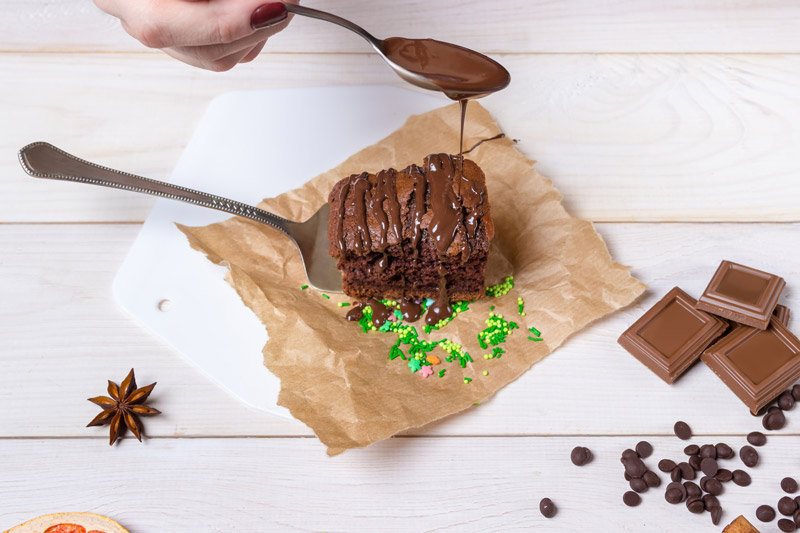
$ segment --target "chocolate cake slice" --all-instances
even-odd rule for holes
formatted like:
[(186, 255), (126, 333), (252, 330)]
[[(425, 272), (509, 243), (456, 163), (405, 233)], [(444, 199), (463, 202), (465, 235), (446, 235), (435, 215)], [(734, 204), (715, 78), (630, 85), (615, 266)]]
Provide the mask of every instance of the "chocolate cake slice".
[(412, 165), (401, 171), (390, 169), (373, 174), (365, 173), (355, 174), (336, 183), (329, 196), (330, 212), (328, 236), (331, 256), (337, 259), (338, 268), (342, 271), (344, 293), (356, 299), (380, 298), (405, 299), (441, 298), (443, 288), (451, 301), (477, 299), (484, 295), (484, 275), (490, 242), (494, 233), (484, 174), (478, 165), (470, 160), (462, 158), (445, 154), (433, 154), (426, 157), (422, 166)]

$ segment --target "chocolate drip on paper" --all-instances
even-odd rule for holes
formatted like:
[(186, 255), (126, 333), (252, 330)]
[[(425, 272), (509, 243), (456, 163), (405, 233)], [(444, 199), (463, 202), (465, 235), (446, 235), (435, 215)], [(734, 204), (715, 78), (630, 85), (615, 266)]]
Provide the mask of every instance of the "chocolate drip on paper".
[(463, 151), (461, 155), (466, 154), (474, 150), (479, 146), (485, 142), (491, 141), (499, 139), (506, 137), (504, 133), (499, 134), (492, 137), (483, 139), (478, 142), (468, 149)]
[(439, 295), (435, 301), (430, 306), (427, 311), (425, 321), (427, 325), (434, 325), (443, 319), (449, 318), (453, 313), (452, 307), (450, 306), (446, 288), (446, 283), (443, 275), (440, 279), (440, 286)]
[(400, 310), (402, 314), (404, 319), (408, 322), (414, 322), (420, 318), (422, 312), (422, 308), (420, 303), (412, 300), (404, 299), (400, 304)]

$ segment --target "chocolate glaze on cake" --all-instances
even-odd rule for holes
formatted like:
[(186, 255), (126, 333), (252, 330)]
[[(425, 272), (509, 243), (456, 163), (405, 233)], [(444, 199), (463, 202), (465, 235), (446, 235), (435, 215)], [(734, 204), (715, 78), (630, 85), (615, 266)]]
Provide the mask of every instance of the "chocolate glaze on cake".
[(400, 172), (390, 169), (373, 174), (365, 173), (355, 174), (338, 182), (330, 193), (329, 202), (331, 206), (328, 235), (331, 256), (338, 259), (338, 268), (343, 272), (343, 291), (355, 299), (384, 298), (413, 301), (429, 298), (443, 301), (445, 309), (449, 300), (464, 300), (480, 298), (484, 293), (484, 275), (489, 245), (494, 232), (483, 172), (473, 161), (446, 154), (433, 154), (426, 157), (422, 166), (412, 165)]

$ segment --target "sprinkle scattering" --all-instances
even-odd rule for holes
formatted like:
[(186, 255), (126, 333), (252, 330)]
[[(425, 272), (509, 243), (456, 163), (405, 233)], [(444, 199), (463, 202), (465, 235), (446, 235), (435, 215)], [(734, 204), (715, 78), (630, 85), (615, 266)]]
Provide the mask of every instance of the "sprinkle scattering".
[[(435, 369), (432, 367), (445, 363), (457, 363), (463, 370), (475, 360), (464, 345), (449, 338), (434, 341), (421, 338), (416, 327), (405, 322), (403, 314), (400, 309), (400, 303), (391, 299), (377, 300), (390, 311), (388, 318), (378, 327), (373, 320), (373, 307), (365, 303), (358, 303), (347, 317), (354, 321), (353, 311), (361, 311), (357, 323), (365, 334), (372, 332), (393, 333), (397, 340), (389, 347), (388, 360), (403, 359), (411, 373), (417, 373), (424, 379), (436, 373), (440, 379), (446, 376), (446, 368)], [(491, 350), (482, 354), (484, 361), (488, 361), (501, 358), (506, 352), (501, 346), (516, 329), (521, 329), (519, 324), (505, 318), (495, 305), (491, 305), (485, 323), (486, 327), (477, 334), (478, 344), (482, 350)], [(435, 330), (441, 330), (461, 314), (470, 310), (469, 304), (475, 301), (460, 301), (451, 303), (453, 314), (435, 324), (422, 326), (423, 333), (427, 335)], [(485, 287), (486, 296), (497, 298), (507, 295), (514, 286), (514, 276), (507, 276), (500, 284)], [(542, 341), (541, 332), (533, 327), (526, 328), (531, 335), (527, 337), (530, 341)], [(525, 317), (525, 304), (522, 297), (517, 297), (517, 315)], [(427, 300), (420, 303), (423, 314), (432, 302)], [(341, 308), (356, 305), (346, 302), (337, 302), (337, 307)], [(437, 348), (446, 354), (440, 357), (432, 353)], [(489, 370), (481, 370), (479, 374), (487, 378)], [(463, 377), (464, 384), (469, 384), (473, 378)], [(323, 298), (330, 299), (329, 295), (322, 293)], [(303, 285), (300, 290), (308, 289), (308, 285)], [(385, 316), (382, 310), (381, 317)]]

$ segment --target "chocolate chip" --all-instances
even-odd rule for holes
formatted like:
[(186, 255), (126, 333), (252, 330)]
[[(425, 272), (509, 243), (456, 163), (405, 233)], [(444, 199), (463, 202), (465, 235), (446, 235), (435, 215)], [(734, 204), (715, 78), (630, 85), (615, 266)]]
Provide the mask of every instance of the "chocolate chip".
[(766, 436), (763, 433), (756, 431), (747, 434), (747, 442), (755, 446), (762, 446), (766, 444), (767, 440)]
[(635, 507), (641, 503), (641, 497), (636, 492), (630, 491), (626, 491), (623, 496), (623, 501), (627, 506), (631, 507)]
[(632, 449), (627, 449), (622, 452), (621, 457), (623, 458), (627, 458), (638, 457), (638, 454)]
[(769, 412), (763, 417), (762, 422), (763, 427), (768, 430), (778, 430), (782, 429), (785, 425), (786, 421), (783, 411), (778, 409), (773, 411)]
[(700, 456), (698, 455), (693, 455), (689, 457), (688, 462), (691, 467), (695, 470), (697, 471), (701, 469), (701, 464), (702, 460)]
[(677, 466), (675, 462), (669, 459), (661, 459), (658, 464), (658, 469), (665, 473), (670, 473)]
[(717, 496), (721, 495), (724, 489), (722, 485), (719, 481), (714, 478), (709, 478), (705, 484), (704, 490), (710, 494)]
[(706, 510), (711, 510), (715, 508), (720, 507), (719, 501), (715, 495), (707, 494), (701, 497), (704, 503)]
[(796, 524), (796, 525), (800, 526), (800, 510), (799, 510), (794, 514), (793, 518)]
[(750, 446), (745, 446), (740, 449), (739, 454), (742, 461), (745, 465), (752, 468), (758, 464), (759, 458), (758, 452), (754, 448)]
[(767, 505), (762, 505), (757, 508), (756, 513), (756, 517), (762, 522), (770, 522), (774, 519), (776, 515), (775, 511), (771, 506)]
[(716, 450), (718, 459), (730, 459), (734, 457), (735, 453), (731, 447), (725, 443), (719, 443), (715, 445)]
[(785, 516), (792, 516), (797, 509), (797, 504), (794, 499), (788, 496), (784, 496), (778, 501), (777, 508), (780, 513)]
[(684, 453), (688, 456), (694, 455), (698, 455), (700, 451), (700, 447), (695, 444), (691, 444), (693, 445), (689, 445), (684, 448)]
[(550, 498), (543, 498), (540, 502), (539, 507), (540, 513), (546, 518), (551, 518), (555, 516), (557, 512), (557, 508)]
[(798, 504), (798, 508), (800, 508), (800, 496), (794, 498), (795, 502)]
[(626, 481), (631, 481), (632, 477), (629, 475), (627, 471), (624, 471), (623, 473)]
[(749, 486), (751, 482), (751, 476), (746, 472), (742, 470), (735, 470), (732, 474), (732, 479), (735, 484), (739, 486)]
[(586, 447), (579, 446), (572, 449), (570, 458), (573, 464), (577, 466), (583, 466), (587, 464), (592, 461), (593, 455), (591, 451)]
[(681, 475), (683, 479), (692, 480), (696, 479), (696, 473), (694, 469), (688, 464), (690, 463), (682, 462), (678, 464)]
[(787, 478), (782, 479), (780, 483), (781, 488), (787, 493), (792, 494), (798, 491), (798, 484), (796, 480), (790, 477), (785, 477)]
[(778, 398), (777, 403), (781, 410), (786, 411), (791, 409), (794, 407), (795, 401), (791, 390), (787, 390), (782, 393)]
[(692, 433), (691, 429), (688, 424), (682, 421), (677, 421), (674, 426), (674, 432), (677, 437), (682, 440), (688, 440), (692, 437)]
[(714, 477), (719, 481), (723, 483), (727, 483), (731, 480), (733, 476), (731, 471), (727, 469), (719, 469), (717, 473)]
[(670, 475), (670, 479), (674, 482), (680, 482), (682, 478), (681, 471), (681, 469), (677, 466), (671, 471)]
[(683, 483), (683, 486), (686, 491), (687, 497), (698, 497), (702, 495), (702, 491), (700, 487), (696, 483), (689, 481)]
[(787, 533), (796, 531), (797, 527), (794, 521), (789, 519), (780, 519), (777, 524), (779, 529), (783, 532)]
[(800, 401), (800, 384), (794, 385), (791, 390), (793, 398), (797, 401)]
[(702, 513), (705, 509), (702, 499), (699, 497), (692, 497), (687, 500), (686, 505), (687, 508), (690, 512), (698, 514)]
[(641, 478), (633, 478), (629, 484), (631, 489), (638, 493), (642, 493), (648, 491), (648, 486), (645, 481)]
[(716, 459), (709, 457), (702, 459), (701, 465), (701, 469), (706, 476), (712, 477), (716, 475), (719, 470), (718, 464)]
[(653, 449), (652, 445), (646, 441), (641, 441), (636, 445), (635, 449), (637, 453), (640, 458), (645, 458), (649, 457), (652, 453)]
[(680, 494), (680, 498), (679, 501), (684, 501), (687, 497), (687, 491), (685, 487), (682, 483), (678, 482), (672, 482), (667, 485), (667, 491), (674, 489), (678, 490)]
[(642, 479), (644, 480), (648, 487), (653, 488), (661, 486), (661, 480), (659, 476), (654, 472), (649, 470), (643, 475)]
[(722, 514), (723, 511), (721, 507), (717, 506), (718, 507), (711, 508), (710, 511), (711, 518), (714, 525), (718, 525), (720, 521)]
[(633, 478), (640, 478), (647, 470), (647, 468), (643, 461), (637, 457), (632, 457), (628, 458), (623, 458), (622, 461), (626, 472)]
[(668, 503), (673, 504), (679, 504), (682, 500), (682, 493), (680, 489), (674, 488), (668, 488), (665, 493), (665, 499)]
[(710, 478), (706, 476), (702, 476), (699, 481), (699, 485), (703, 491), (706, 491), (706, 485), (708, 481)]
[(710, 458), (716, 459), (716, 449), (714, 445), (707, 444), (700, 447), (700, 454), (701, 459)]

